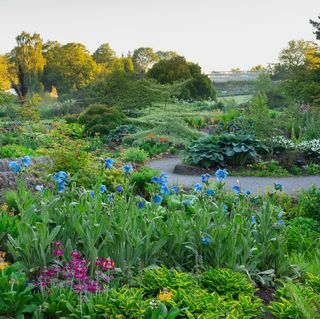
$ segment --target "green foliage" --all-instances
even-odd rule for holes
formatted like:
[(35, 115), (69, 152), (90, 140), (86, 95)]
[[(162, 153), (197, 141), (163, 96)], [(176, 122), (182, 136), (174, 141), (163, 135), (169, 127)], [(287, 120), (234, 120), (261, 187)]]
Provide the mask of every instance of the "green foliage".
[(229, 164), (236, 166), (241, 166), (245, 164), (250, 160), (254, 159), (257, 155), (257, 150), (262, 149), (267, 152), (267, 148), (260, 142), (256, 140), (250, 135), (236, 135), (231, 133), (214, 136), (209, 136), (201, 138), (191, 143), (188, 147), (186, 155), (187, 162), (202, 166), (207, 168), (214, 165), (222, 166)]
[(25, 274), (19, 270), (14, 265), (0, 272), (0, 316), (3, 318), (25, 318), (25, 316), (31, 316), (37, 308), (32, 291), (35, 287), (32, 285), (27, 285), (27, 279)]
[(238, 298), (240, 294), (246, 294), (253, 295), (255, 290), (253, 285), (245, 274), (234, 272), (229, 269), (217, 268), (212, 268), (205, 272), (201, 276), (201, 286), (210, 292), (216, 292), (220, 295), (225, 295), (231, 298)]
[(144, 163), (149, 157), (148, 153), (144, 150), (139, 148), (133, 147), (131, 148), (129, 148), (125, 151), (123, 156), (125, 161), (127, 162), (131, 162), (135, 163), (140, 164)]
[(287, 245), (289, 252), (294, 252), (308, 254), (312, 255), (320, 242), (320, 226), (319, 222), (315, 221), (314, 219), (303, 217), (296, 217), (288, 222), (288, 226), (286, 230), (286, 237)]
[(38, 152), (24, 146), (15, 144), (9, 144), (2, 147), (0, 151), (2, 159), (3, 158), (17, 158), (25, 156), (36, 156), (40, 154)]
[(299, 210), (299, 215), (300, 215), (304, 217), (312, 218), (317, 221), (320, 221), (320, 188), (318, 188), (314, 185), (309, 188), (309, 189), (301, 191), (298, 196)]
[(102, 135), (106, 135), (113, 129), (127, 121), (125, 116), (120, 110), (115, 107), (110, 107), (106, 105), (98, 104), (92, 104), (81, 113), (79, 117), (79, 123), (84, 124), (85, 126), (85, 131), (90, 135), (98, 134)]
[(312, 288), (308, 286), (304, 286), (290, 282), (284, 284), (284, 286), (276, 291), (276, 301), (272, 301), (269, 307), (271, 312), (275, 318), (284, 319), (309, 319), (318, 318), (320, 314), (319, 302), (320, 302), (319, 294), (316, 293)]
[(181, 273), (173, 269), (168, 269), (165, 267), (160, 267), (162, 268), (145, 269), (138, 280), (138, 282), (141, 286), (144, 292), (149, 295), (155, 296), (164, 288), (171, 290), (178, 290), (179, 288), (186, 289), (191, 289), (195, 284), (195, 278), (190, 274), (185, 273)]
[(130, 181), (134, 186), (135, 193), (136, 192), (140, 194), (145, 194), (146, 191), (151, 182), (151, 178), (158, 175), (158, 171), (154, 169), (146, 167), (144, 167), (139, 170), (132, 173)]

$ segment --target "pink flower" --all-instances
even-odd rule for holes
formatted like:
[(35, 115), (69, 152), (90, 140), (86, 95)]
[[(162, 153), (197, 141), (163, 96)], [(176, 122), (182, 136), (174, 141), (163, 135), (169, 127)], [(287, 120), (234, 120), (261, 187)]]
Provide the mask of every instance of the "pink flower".
[(64, 251), (60, 249), (56, 249), (54, 250), (53, 251), (53, 255), (57, 257), (62, 256), (63, 256), (64, 252)]
[(56, 247), (61, 247), (63, 245), (62, 242), (53, 242), (53, 246)]
[(74, 258), (80, 258), (81, 257), (81, 253), (75, 250), (73, 252), (72, 250), (71, 256)]

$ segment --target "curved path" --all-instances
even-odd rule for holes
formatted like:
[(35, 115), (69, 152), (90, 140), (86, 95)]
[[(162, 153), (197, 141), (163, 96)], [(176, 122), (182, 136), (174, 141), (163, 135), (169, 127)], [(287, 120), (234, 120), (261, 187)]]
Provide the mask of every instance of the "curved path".
[[(289, 194), (295, 194), (300, 189), (305, 189), (314, 184), (320, 188), (320, 176), (309, 176), (287, 177), (249, 177), (231, 176), (227, 178), (226, 183), (227, 189), (237, 184), (237, 180), (239, 180), (242, 190), (249, 190), (254, 193), (264, 193), (268, 188), (272, 190), (273, 188), (273, 183), (279, 183), (283, 185), (283, 192)], [(148, 166), (157, 169), (168, 174), (170, 179), (168, 181), (170, 185), (178, 185), (191, 186), (201, 181), (200, 176), (184, 175), (173, 174), (174, 166), (181, 163), (181, 160), (177, 157), (171, 157), (167, 158), (163, 158), (152, 160), (146, 165)]]

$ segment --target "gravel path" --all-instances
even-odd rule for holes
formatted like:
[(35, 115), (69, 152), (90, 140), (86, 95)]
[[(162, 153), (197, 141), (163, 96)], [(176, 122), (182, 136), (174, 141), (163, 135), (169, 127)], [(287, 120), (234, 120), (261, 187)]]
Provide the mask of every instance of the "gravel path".
[[(227, 188), (230, 188), (236, 184), (238, 179), (240, 182), (242, 190), (249, 190), (254, 193), (262, 193), (268, 189), (273, 189), (273, 183), (279, 183), (283, 185), (283, 192), (290, 194), (295, 194), (300, 189), (304, 189), (309, 188), (313, 183), (319, 187), (320, 187), (320, 176), (311, 176), (289, 177), (249, 177), (231, 176), (227, 178), (226, 183)], [(168, 174), (169, 174), (169, 184), (174, 185), (178, 185), (191, 186), (201, 181), (200, 176), (184, 175), (173, 174), (174, 166), (181, 163), (181, 160), (176, 157), (171, 157), (169, 158), (164, 158), (152, 160), (146, 165), (159, 170)]]

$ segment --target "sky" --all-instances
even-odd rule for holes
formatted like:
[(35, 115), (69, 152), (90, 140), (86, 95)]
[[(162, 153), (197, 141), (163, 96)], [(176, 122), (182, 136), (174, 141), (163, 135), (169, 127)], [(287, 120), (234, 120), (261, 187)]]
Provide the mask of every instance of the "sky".
[(8, 52), (15, 46), (15, 37), (22, 31), (39, 33), (44, 40), (56, 40), (62, 43), (75, 42), (84, 43), (91, 53), (102, 43), (108, 42), (119, 56), (140, 47), (151, 47), (157, 50), (172, 50), (199, 64), (205, 72), (229, 70), (237, 67), (245, 71), (258, 64), (265, 65), (276, 62), (280, 50), (285, 47), (288, 41), (295, 39), (315, 40), (313, 27), (309, 23), (309, 19), (316, 19), (320, 12), (320, 0), (53, 0), (0, 0), (0, 54)]

